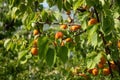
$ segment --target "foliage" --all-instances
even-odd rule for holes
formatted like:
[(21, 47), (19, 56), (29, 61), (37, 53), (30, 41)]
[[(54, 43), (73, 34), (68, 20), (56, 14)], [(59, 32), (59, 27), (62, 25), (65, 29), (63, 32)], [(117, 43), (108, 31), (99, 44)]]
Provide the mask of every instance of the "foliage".
[[(120, 33), (119, 35), (120, 29), (120, 8), (118, 0), (0, 0), (0, 58), (0, 79), (3, 80), (7, 79), (10, 80), (16, 79), (14, 80), (38, 80), (42, 79), (47, 80), (66, 80), (79, 79), (102, 80), (100, 79), (108, 80), (112, 78), (114, 80), (118, 80), (120, 76)], [(101, 62), (104, 68), (109, 68), (110, 73), (107, 75), (103, 75), (103, 69), (98, 66)], [(31, 48), (35, 47), (38, 51), (38, 55), (31, 54)], [(58, 31), (63, 33), (62, 37), (60, 34), (56, 35), (61, 37), (57, 38), (56, 39), (55, 35)], [(97, 67), (98, 72), (94, 73), (92, 69), (96, 69)], [(38, 30), (38, 33), (36, 34), (33, 33), (34, 30)], [(64, 28), (59, 27), (62, 25), (68, 26)], [(103, 64), (103, 58), (107, 61)], [(35, 43), (35, 39), (37, 42)], [(89, 71), (92, 70), (92, 72)]]

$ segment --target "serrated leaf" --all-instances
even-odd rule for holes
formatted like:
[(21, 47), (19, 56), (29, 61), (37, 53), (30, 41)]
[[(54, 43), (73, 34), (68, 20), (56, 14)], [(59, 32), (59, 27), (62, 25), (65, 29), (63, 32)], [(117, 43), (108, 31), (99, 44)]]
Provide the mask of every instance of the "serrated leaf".
[(58, 56), (62, 61), (64, 64), (68, 59), (68, 51), (67, 47), (63, 46), (61, 47), (60, 48), (58, 54)]
[(95, 68), (96, 64), (98, 64), (100, 60), (100, 59), (102, 56), (102, 54), (101, 53), (97, 54), (94, 52), (92, 52), (93, 55), (87, 59), (87, 68), (88, 68), (90, 69)]
[(98, 39), (97, 28), (98, 30), (98, 25), (94, 25), (96, 26), (91, 26), (89, 27), (93, 27), (89, 29), (88, 32), (88, 43), (90, 43), (95, 47), (97, 45)]
[(49, 66), (52, 66), (54, 64), (55, 60), (55, 53), (54, 49), (50, 48), (49, 48), (46, 55), (46, 61)]

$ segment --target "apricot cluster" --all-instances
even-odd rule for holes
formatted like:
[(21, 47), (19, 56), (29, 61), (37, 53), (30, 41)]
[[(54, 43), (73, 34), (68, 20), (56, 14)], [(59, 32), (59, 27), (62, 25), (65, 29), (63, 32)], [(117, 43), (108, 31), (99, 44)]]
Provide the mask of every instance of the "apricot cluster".
[[(109, 64), (106, 64), (106, 60), (104, 56), (103, 55), (100, 59), (100, 61), (97, 65), (97, 67), (92, 69), (88, 69), (88, 72), (93, 75), (96, 76), (98, 75), (99, 71), (100, 68), (102, 70), (102, 74), (106, 76), (110, 74), (110, 68), (108, 67), (107, 66)], [(110, 61), (110, 66), (113, 71), (114, 70), (116, 70), (116, 66), (114, 62), (115, 61)], [(106, 66), (105, 66), (105, 65), (106, 65)]]
[[(31, 54), (33, 55), (37, 55), (38, 53), (37, 42), (38, 44), (38, 39), (34, 39), (33, 43), (33, 47), (31, 49)], [(34, 37), (35, 36), (39, 34), (39, 32), (36, 28), (33, 32)]]

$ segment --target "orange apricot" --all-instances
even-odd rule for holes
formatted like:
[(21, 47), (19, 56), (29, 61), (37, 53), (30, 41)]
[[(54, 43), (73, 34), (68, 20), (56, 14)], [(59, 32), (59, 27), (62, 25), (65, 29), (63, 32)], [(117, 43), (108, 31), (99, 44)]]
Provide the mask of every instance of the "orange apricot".
[(33, 41), (33, 45), (35, 45), (36, 46), (38, 42), (38, 39), (36, 39)]
[(65, 41), (67, 42), (71, 42), (73, 40), (70, 38), (66, 38)]
[(118, 40), (117, 46), (120, 50), (120, 40)]
[(72, 31), (76, 31), (82, 27), (79, 25), (74, 25), (72, 26), (71, 26), (70, 30)]
[(110, 61), (110, 67), (114, 70), (116, 70), (117, 67), (116, 66), (114, 62), (115, 61)]
[(93, 25), (97, 23), (97, 19), (93, 18), (91, 18), (88, 22), (88, 26), (89, 26)]
[(104, 68), (103, 71), (104, 76), (105, 75), (109, 75), (110, 73), (110, 72), (109, 68)]
[(39, 32), (36, 28), (33, 32), (33, 35), (35, 35), (39, 34)]
[(95, 67), (92, 71), (92, 73), (94, 76), (98, 75), (98, 69), (96, 68)]
[(104, 68), (104, 64), (100, 63), (98, 63), (98, 68)]
[(102, 56), (100, 60), (100, 62), (101, 64), (105, 64), (106, 63), (106, 59)]
[(56, 32), (55, 37), (55, 39), (58, 39), (63, 38), (63, 33), (61, 32)]
[(36, 47), (32, 47), (34, 48), (31, 48), (31, 51), (32, 55), (37, 55), (38, 53), (38, 49)]
[(67, 29), (67, 24), (63, 24), (59, 27), (62, 29)]

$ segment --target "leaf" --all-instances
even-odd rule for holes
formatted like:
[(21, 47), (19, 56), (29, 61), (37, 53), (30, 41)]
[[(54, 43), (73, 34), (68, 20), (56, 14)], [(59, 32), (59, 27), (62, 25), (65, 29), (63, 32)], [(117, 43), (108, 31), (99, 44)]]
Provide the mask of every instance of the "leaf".
[(46, 55), (46, 61), (49, 66), (52, 66), (54, 64), (55, 60), (55, 53), (54, 49), (50, 48), (49, 48)]
[(106, 34), (107, 34), (111, 33), (114, 27), (114, 23), (113, 14), (112, 16), (111, 11), (107, 10), (105, 10), (105, 14), (108, 16), (102, 15), (101, 19), (102, 18), (101, 22), (102, 20), (102, 25), (101, 28), (102, 26), (102, 31)]
[(9, 43), (10, 43), (11, 39), (6, 39), (4, 43), (4, 47), (6, 48)]
[(44, 9), (41, 13), (42, 19), (44, 21), (46, 21), (48, 16), (48, 14)]
[[(95, 52), (91, 52), (93, 53), (89, 53), (89, 57), (87, 59), (87, 68), (91, 69), (94, 68), (95, 68), (96, 64), (98, 64), (100, 60), (101, 56), (102, 58), (102, 53), (95, 54), (97, 53)], [(93, 55), (90, 55), (91, 54)]]
[(28, 50), (25, 50), (18, 53), (18, 60), (21, 60), (28, 52)]
[(57, 0), (57, 5), (59, 10), (61, 11), (61, 10), (63, 6), (62, 1), (61, 0)]
[(48, 49), (48, 37), (45, 37), (43, 36), (39, 38), (38, 41), (38, 49), (39, 47), (38, 51), (40, 59), (43, 59), (45, 56)]
[(78, 8), (82, 5), (84, 0), (76, 0), (74, 3), (73, 10), (76, 10)]
[(63, 46), (61, 47), (60, 48), (58, 53), (58, 57), (63, 61), (64, 64), (68, 59), (68, 51), (67, 47)]
[(68, 1), (64, 1), (63, 5), (63, 9), (66, 11), (69, 11), (71, 9), (71, 5)]
[(21, 60), (20, 62), (21, 64), (25, 64), (28, 60), (29, 59), (32, 57), (32, 54), (29, 54), (25, 56), (25, 60)]
[(95, 26), (91, 26), (89, 27), (93, 27), (89, 29), (88, 32), (88, 43), (90, 43), (95, 47), (97, 45), (98, 39), (97, 28), (98, 30), (98, 25), (93, 25)]

